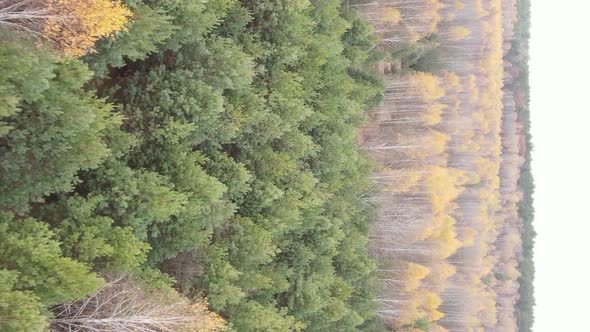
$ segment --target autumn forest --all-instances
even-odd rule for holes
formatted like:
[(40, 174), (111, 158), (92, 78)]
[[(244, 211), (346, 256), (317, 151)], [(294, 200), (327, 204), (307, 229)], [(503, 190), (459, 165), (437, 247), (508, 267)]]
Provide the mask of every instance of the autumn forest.
[(534, 320), (534, 219), (529, 108), (528, 65), (530, 0), (0, 0), (0, 331), (148, 331), (237, 332), (260, 331), (531, 332)]

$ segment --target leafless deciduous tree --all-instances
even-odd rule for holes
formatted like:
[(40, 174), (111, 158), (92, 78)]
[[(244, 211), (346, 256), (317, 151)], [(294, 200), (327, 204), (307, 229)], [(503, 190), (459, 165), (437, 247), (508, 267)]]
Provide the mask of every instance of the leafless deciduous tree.
[(48, 11), (47, 7), (42, 5), (44, 1), (36, 0), (0, 0), (0, 26), (4, 25), (9, 27), (27, 31), (35, 35), (39, 35), (42, 31), (40, 27), (43, 21), (51, 17), (56, 17), (56, 14)]
[(104, 286), (86, 298), (64, 303), (53, 308), (55, 318), (51, 320), (51, 331), (118, 332), (132, 331), (137, 332), (160, 331), (184, 331), (189, 330), (197, 324), (198, 317), (193, 311), (189, 302), (177, 295), (173, 296), (159, 292), (151, 292), (140, 288), (127, 277), (119, 277)]

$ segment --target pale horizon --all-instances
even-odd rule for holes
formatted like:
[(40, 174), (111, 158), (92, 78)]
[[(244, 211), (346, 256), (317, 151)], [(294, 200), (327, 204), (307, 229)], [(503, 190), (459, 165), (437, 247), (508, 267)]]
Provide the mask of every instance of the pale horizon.
[(587, 15), (590, 4), (579, 0), (568, 0), (557, 3), (548, 1), (532, 0), (532, 16), (530, 61), (531, 111), (531, 131), (534, 145), (532, 167), (536, 185), (534, 198), (536, 211), (534, 224), (537, 234), (534, 256), (536, 271), (534, 286), (536, 299), (534, 332), (588, 331), (583, 322), (587, 308), (585, 301), (590, 292), (590, 285), (587, 280), (589, 269), (581, 255), (590, 252), (590, 239), (586, 239), (590, 226), (590, 219), (585, 208), (590, 204), (586, 190), (590, 189), (589, 158), (582, 145), (590, 140), (588, 121), (590, 117), (588, 103), (583, 101), (590, 93), (590, 69), (587, 64), (587, 41), (590, 25)]

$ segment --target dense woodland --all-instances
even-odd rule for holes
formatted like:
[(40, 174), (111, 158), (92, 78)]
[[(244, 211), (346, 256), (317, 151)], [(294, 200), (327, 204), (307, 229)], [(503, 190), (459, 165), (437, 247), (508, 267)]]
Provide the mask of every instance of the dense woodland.
[(369, 1), (311, 0), (0, 0), (0, 331), (530, 331), (533, 320), (533, 219), (528, 106), (528, 0), (387, 0)]
[(377, 313), (389, 328), (398, 330), (463, 331), (529, 331), (533, 321), (532, 260), (532, 179), (530, 173), (530, 144), (528, 110), (528, 3), (510, 0), (445, 1), (427, 0), (394, 0), (390, 1), (358, 1), (353, 4), (366, 19), (374, 24), (381, 48), (388, 51), (392, 62), (385, 66), (385, 89), (383, 101), (369, 111), (369, 122), (362, 130), (362, 144), (377, 165), (372, 177), (379, 190), (371, 199), (381, 207), (370, 229), (370, 250), (378, 261), (377, 275), (385, 286), (376, 299), (380, 306)]
[(531, 151), (533, 147), (531, 141), (530, 126), (528, 61), (530, 18), (530, 0), (521, 0), (517, 2), (518, 16), (515, 28), (515, 34), (511, 50), (507, 57), (512, 64), (513, 68), (519, 71), (513, 75), (513, 85), (514, 95), (518, 97), (516, 107), (519, 119), (522, 123), (524, 131), (525, 159), (521, 171), (519, 186), (523, 195), (519, 205), (519, 213), (522, 223), (522, 236), (523, 246), (519, 264), (520, 275), (519, 280), (519, 298), (517, 304), (519, 331), (531, 332), (534, 321), (533, 305), (535, 305), (533, 281), (535, 272), (533, 258), (534, 239), (536, 234), (533, 226), (534, 212), (533, 200), (534, 182), (531, 170)]

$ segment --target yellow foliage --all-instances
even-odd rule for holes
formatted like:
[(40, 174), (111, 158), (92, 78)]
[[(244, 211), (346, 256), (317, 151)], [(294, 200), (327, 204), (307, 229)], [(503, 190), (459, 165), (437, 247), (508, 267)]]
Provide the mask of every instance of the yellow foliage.
[(395, 8), (391, 7), (390, 7), (383, 9), (383, 10), (381, 18), (381, 23), (386, 24), (393, 26), (399, 24), (401, 18), (401, 14), (399, 10)]
[(435, 75), (429, 73), (421, 72), (417, 72), (412, 75), (409, 80), (410, 85), (412, 89), (418, 93), (423, 96), (426, 101), (433, 101), (442, 97), (446, 94), (443, 88), (442, 88), (438, 79)]
[[(419, 17), (407, 6), (399, 6), (400, 13), (386, 14), (383, 9), (381, 15), (395, 17), (399, 22), (395, 31), (390, 31), (391, 44), (412, 42), (424, 37), (429, 30), (441, 32), (441, 44), (449, 43), (449, 68), (435, 73), (413, 72), (395, 80), (388, 91), (392, 94), (385, 102), (393, 103), (384, 107), (383, 124), (383, 135), (399, 150), (392, 150), (386, 163), (398, 176), (389, 178), (393, 192), (392, 199), (399, 197), (405, 215), (392, 217), (391, 222), (406, 223), (398, 230), (412, 235), (402, 238), (416, 254), (416, 259), (421, 265), (408, 266), (408, 275), (403, 274), (404, 289), (395, 289), (403, 294), (404, 300), (397, 304), (392, 319), (395, 328), (420, 320), (436, 321), (442, 318), (440, 297), (450, 285), (449, 278), (454, 275), (453, 285), (458, 282), (467, 289), (461, 296), (470, 301), (461, 323), (465, 331), (479, 331), (482, 325), (493, 326), (496, 320), (495, 285), (483, 283), (482, 278), (496, 271), (502, 271), (512, 280), (505, 280), (506, 287), (519, 276), (515, 264), (498, 267), (499, 262), (520, 245), (518, 233), (502, 242), (496, 241), (505, 219), (514, 215), (505, 210), (507, 205), (516, 206), (520, 198), (508, 193), (500, 192), (500, 164), (502, 160), (503, 86), (503, 47), (504, 43), (502, 29), (503, 2), (499, 0), (474, 0), (470, 2), (459, 0), (419, 0), (412, 2), (419, 11)], [(458, 265), (469, 262), (468, 269), (457, 270), (447, 259), (461, 247), (465, 248), (465, 255), (458, 255)], [(430, 331), (447, 332), (444, 328), (433, 323)], [(395, 1), (381, 2), (384, 6), (395, 5)], [(446, 22), (438, 28), (442, 14)], [(415, 256), (401, 256), (410, 260)], [(459, 226), (454, 218), (462, 221)], [(449, 71), (456, 67), (456, 72)]]
[(504, 272), (508, 278), (509, 278), (512, 280), (517, 280), (520, 275), (520, 273), (516, 266), (507, 266), (504, 271)]
[(458, 0), (454, 2), (454, 8), (457, 10), (463, 10), (465, 6), (466, 5), (462, 2)]
[(459, 237), (465, 247), (469, 247), (474, 245), (474, 242), (477, 235), (477, 232), (474, 228), (470, 227), (465, 227), (461, 228), (459, 233)]
[(400, 317), (400, 321), (401, 325), (410, 324), (421, 318), (427, 318), (430, 322), (433, 317), (438, 317), (437, 320), (444, 316), (441, 312), (437, 310), (442, 303), (442, 301), (438, 295), (426, 289), (421, 289), (411, 294), (411, 297), (404, 307)]
[(462, 191), (462, 186), (466, 181), (464, 174), (464, 171), (457, 169), (433, 166), (427, 179), (427, 184), (430, 189), (431, 195), (431, 200), (435, 213), (442, 213), (450, 203), (456, 199)]
[(194, 313), (195, 317), (196, 324), (186, 332), (218, 332), (223, 331), (226, 327), (226, 323), (223, 318), (216, 313), (209, 310), (208, 305), (207, 299), (203, 299), (198, 301), (191, 305), (191, 311)]
[(465, 152), (475, 153), (479, 151), (480, 151), (481, 148), (476, 142), (472, 141), (468, 141), (460, 147), (464, 148), (461, 150)]
[(450, 33), (449, 33), (451, 40), (457, 41), (460, 40), (464, 39), (470, 35), (471, 31), (465, 27), (461, 26), (454, 26), (450, 28)]
[(441, 75), (446, 82), (447, 85), (453, 89), (458, 91), (459, 93), (462, 89), (462, 86), (461, 79), (457, 74), (449, 71), (444, 71)]
[(448, 257), (457, 251), (461, 247), (462, 243), (457, 238), (454, 225), (455, 225), (455, 219), (448, 215), (442, 215), (435, 218), (435, 222), (430, 227), (426, 227), (421, 235), (421, 240), (431, 239), (437, 246), (436, 255), (440, 260)]
[(430, 320), (432, 321), (436, 321), (442, 319), (445, 315), (441, 311), (437, 310), (432, 310), (430, 313)]
[(414, 147), (414, 151), (417, 155), (424, 154), (432, 156), (442, 154), (446, 151), (446, 149), (449, 138), (447, 135), (439, 131), (430, 129), (425, 133), (419, 137), (417, 137), (414, 135), (401, 135), (397, 138), (400, 144), (406, 146)]
[(461, 246), (461, 242), (457, 240), (453, 225), (445, 225), (445, 227), (439, 230), (440, 231), (436, 234), (436, 239), (439, 246), (437, 253), (441, 259), (447, 258), (456, 252)]
[(489, 15), (488, 11), (485, 9), (484, 2), (483, 0), (476, 0), (475, 3), (476, 11), (478, 15), (478, 17), (484, 17)]
[(405, 281), (405, 291), (411, 291), (417, 289), (420, 285), (421, 281), (430, 273), (429, 269), (423, 266), (416, 263), (410, 262), (407, 267)]
[(386, 190), (390, 190), (394, 192), (401, 193), (409, 191), (413, 187), (422, 179), (422, 175), (419, 170), (395, 170), (389, 169), (389, 174), (398, 174), (395, 178), (396, 180), (392, 182), (391, 186), (386, 188)]
[(447, 135), (441, 132), (435, 130), (429, 131), (432, 135), (431, 139), (432, 145), (432, 154), (439, 154), (443, 153), (446, 149), (446, 148), (449, 138)]
[(431, 272), (428, 277), (430, 281), (434, 284), (438, 286), (444, 286), (444, 283), (452, 276), (456, 274), (456, 268), (452, 264), (442, 261), (444, 262), (433, 263), (430, 269)]
[(441, 120), (443, 111), (447, 108), (447, 105), (440, 103), (435, 103), (429, 107), (425, 113), (423, 113), (422, 117), (424, 120), (426, 125), (431, 126), (438, 124)]
[(441, 298), (435, 293), (428, 290), (421, 290), (419, 294), (421, 298), (421, 306), (420, 311), (421, 315), (425, 315), (429, 321), (435, 321), (440, 319), (445, 316), (443, 313), (437, 310), (440, 306), (442, 302)]
[(104, 0), (49, 0), (48, 5), (48, 11), (54, 14), (47, 19), (43, 33), (45, 37), (53, 41), (66, 55), (80, 56), (93, 50), (95, 41), (102, 37), (106, 37), (123, 28), (125, 24), (132, 15), (129, 9), (118, 1)]

